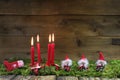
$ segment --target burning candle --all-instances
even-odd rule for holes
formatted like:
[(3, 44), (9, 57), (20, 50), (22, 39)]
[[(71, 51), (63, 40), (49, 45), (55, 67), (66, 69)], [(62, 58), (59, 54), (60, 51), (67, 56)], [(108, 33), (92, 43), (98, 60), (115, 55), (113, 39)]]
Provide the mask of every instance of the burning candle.
[(52, 33), (52, 37), (51, 50), (51, 56), (52, 54), (51, 59), (51, 64), (54, 64), (54, 58), (55, 48), (54, 37), (54, 33)]
[(32, 36), (31, 41), (31, 66), (35, 65), (34, 64), (34, 40)]
[(39, 35), (37, 35), (37, 48), (38, 58), (38, 62), (40, 65), (41, 61), (41, 55), (40, 46), (39, 39)]
[(51, 55), (50, 57), (51, 53), (51, 34), (49, 34), (49, 38), (48, 49), (48, 58), (47, 65), (50, 66), (50, 59)]

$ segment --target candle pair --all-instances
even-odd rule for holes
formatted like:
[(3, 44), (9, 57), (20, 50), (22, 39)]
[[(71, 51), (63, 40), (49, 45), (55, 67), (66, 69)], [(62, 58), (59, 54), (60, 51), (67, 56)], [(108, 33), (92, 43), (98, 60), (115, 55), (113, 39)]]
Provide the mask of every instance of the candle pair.
[[(34, 38), (32, 36), (31, 41), (31, 66), (33, 66), (35, 62), (34, 61)], [(37, 48), (38, 58), (38, 62), (40, 65), (41, 61), (41, 55), (40, 46), (39, 39), (39, 35), (37, 35)]]
[(54, 32), (53, 34), (49, 34), (49, 38), (48, 49), (48, 58), (47, 65), (49, 66), (54, 64), (54, 55), (55, 49), (54, 36)]

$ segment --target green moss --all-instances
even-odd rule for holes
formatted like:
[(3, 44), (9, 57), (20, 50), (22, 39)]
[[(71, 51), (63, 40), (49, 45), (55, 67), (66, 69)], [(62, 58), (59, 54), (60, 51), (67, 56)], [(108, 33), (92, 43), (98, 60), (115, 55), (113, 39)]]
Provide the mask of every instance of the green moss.
[[(111, 78), (116, 77), (120, 78), (120, 60), (111, 60), (110, 62), (109, 60), (107, 65), (103, 71), (104, 72), (96, 72), (95, 67), (95, 61), (90, 61), (89, 69), (85, 71), (79, 71), (77, 68), (78, 66), (76, 61), (73, 61), (73, 64), (70, 71), (68, 72), (65, 71), (61, 69), (58, 71), (55, 70), (55, 67), (46, 67), (39, 70), (39, 75), (50, 75), (65, 76), (79, 76), (84, 77), (82, 76), (91, 77), (106, 77)], [(16, 69), (10, 72), (7, 72), (3, 64), (0, 64), (0, 75), (11, 75), (13, 74), (18, 75), (22, 75), (26, 76), (28, 75), (32, 75), (32, 73), (29, 66), (30, 62), (30, 60), (28, 59), (23, 59), (25, 63), (25, 66), (22, 68)], [(60, 65), (60, 62), (62, 61), (56, 60), (55, 62)], [(13, 60), (9, 60), (12, 61), (17, 60), (19, 59), (11, 59)], [(45, 63), (45, 59), (43, 62)]]

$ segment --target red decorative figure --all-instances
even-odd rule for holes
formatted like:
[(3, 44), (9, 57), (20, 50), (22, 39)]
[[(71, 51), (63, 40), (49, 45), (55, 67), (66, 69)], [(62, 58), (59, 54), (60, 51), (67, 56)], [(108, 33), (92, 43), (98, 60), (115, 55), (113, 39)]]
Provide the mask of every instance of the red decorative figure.
[(103, 71), (103, 70), (107, 64), (106, 60), (105, 60), (102, 52), (100, 50), (99, 54), (99, 58), (96, 62), (96, 71)]
[(66, 71), (70, 71), (70, 67), (72, 66), (72, 60), (68, 58), (70, 57), (66, 56), (65, 60), (63, 60), (61, 64), (63, 70), (64, 69)]
[(13, 70), (24, 66), (24, 64), (23, 60), (13, 61), (15, 62), (8, 62), (6, 59), (3, 63), (6, 68), (7, 71), (12, 71)]
[(88, 69), (89, 61), (88, 60), (84, 55), (83, 53), (81, 57), (81, 58), (78, 62), (78, 66), (79, 64), (78, 69), (80, 70), (84, 70)]

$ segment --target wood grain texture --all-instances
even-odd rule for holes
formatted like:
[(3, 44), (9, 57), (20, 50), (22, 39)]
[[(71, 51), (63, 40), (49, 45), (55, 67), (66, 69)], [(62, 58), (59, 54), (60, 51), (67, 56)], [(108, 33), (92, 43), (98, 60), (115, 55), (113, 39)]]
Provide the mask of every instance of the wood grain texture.
[(50, 15), (67, 14), (76, 14), (80, 15), (78, 14), (91, 15), (119, 15), (120, 13), (120, 4), (119, 6), (120, 1), (118, 0), (73, 0), (75, 1), (69, 0), (56, 0), (58, 1), (54, 0), (16, 0), (18, 1), (14, 0), (1, 0), (0, 3), (0, 14), (7, 15)]
[(48, 35), (48, 33), (52, 33), (53, 32), (57, 34), (55, 35), (66, 35), (71, 34), (69, 35), (88, 36), (120, 36), (120, 16), (0, 16), (0, 25), (1, 27), (0, 32), (2, 36), (2, 34), (15, 35), (28, 35), (40, 33), (43, 35)]
[(108, 61), (110, 58), (115, 59), (119, 59), (120, 46), (116, 45), (112, 45), (112, 38), (116, 38), (120, 39), (120, 4), (119, 6), (120, 0), (90, 0), (92, 1), (86, 0), (73, 0), (75, 1), (69, 0), (63, 0), (65, 1), (57, 0), (50, 0), (52, 1), (46, 0), (15, 0), (0, 0), (0, 56), (0, 61), (2, 61), (6, 58), (17, 57), (26, 58), (30, 58), (30, 42), (31, 36), (34, 36), (35, 42), (36, 44), (36, 34), (40, 34), (40, 38), (41, 48), (42, 58), (46, 58), (48, 56), (47, 55), (48, 33), (55, 33), (55, 42), (56, 46), (55, 53), (56, 59), (64, 59), (65, 55), (68, 54), (72, 60), (78, 60), (80, 57), (83, 52), (89, 59), (97, 59), (98, 57), (97, 51), (103, 51), (106, 58)]
[[(48, 34), (53, 32), (55, 33), (56, 53), (56, 60), (57, 58), (61, 59), (64, 59), (64, 57), (67, 53), (72, 59), (76, 60), (79, 59), (79, 58), (82, 53), (85, 53), (88, 58), (91, 59), (97, 58), (97, 56), (96, 52), (99, 51), (103, 51), (107, 57), (107, 59), (110, 59), (112, 56), (112, 59), (120, 59), (117, 56), (120, 50), (120, 46), (116, 46), (112, 45), (112, 38), (120, 38), (120, 29), (119, 24), (120, 26), (119, 19), (120, 21), (120, 16), (0, 16), (0, 23), (1, 27), (0, 32), (0, 44), (1, 51), (0, 49), (1, 54), (7, 54), (1, 57), (2, 60), (6, 58), (12, 57), (14, 53), (14, 57), (21, 56), (23, 56), (29, 58), (30, 56), (30, 39), (33, 35), (36, 43), (36, 34), (40, 33), (40, 41), (42, 50), (42, 57), (45, 58), (47, 57), (47, 48), (48, 38)], [(95, 58), (93, 55), (93, 54), (96, 56)]]

